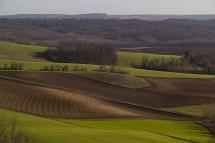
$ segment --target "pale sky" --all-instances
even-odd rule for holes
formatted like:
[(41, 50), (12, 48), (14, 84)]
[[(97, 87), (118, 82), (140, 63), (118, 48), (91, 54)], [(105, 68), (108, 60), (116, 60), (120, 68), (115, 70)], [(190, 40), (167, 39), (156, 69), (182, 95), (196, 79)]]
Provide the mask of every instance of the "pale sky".
[(120, 14), (215, 14), (215, 0), (0, 0), (0, 15), (7, 14), (43, 14), (41, 13), (50, 14), (70, 14), (93, 13), (97, 13)]

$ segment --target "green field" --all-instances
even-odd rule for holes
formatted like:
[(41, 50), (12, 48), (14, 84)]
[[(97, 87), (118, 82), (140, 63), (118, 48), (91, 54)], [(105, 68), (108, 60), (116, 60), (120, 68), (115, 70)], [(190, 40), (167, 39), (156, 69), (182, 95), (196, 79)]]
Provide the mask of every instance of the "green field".
[(39, 52), (43, 52), (43, 51), (47, 50), (47, 47), (46, 47), (31, 45), (18, 44), (9, 42), (1, 42), (0, 40), (0, 59), (10, 59), (19, 60), (36, 61), (41, 60), (34, 57), (35, 54)]
[(118, 51), (118, 60), (117, 64), (123, 66), (124, 66), (141, 65), (143, 58), (144, 57), (150, 60), (161, 59), (166, 60), (164, 61), (168, 60), (166, 61), (173, 59), (181, 60), (180, 59), (181, 57), (180, 56), (172, 55), (166, 55), (154, 54), (146, 53), (130, 52), (125, 52), (120, 51), (119, 53)]
[(126, 143), (184, 143), (190, 142), (201, 143), (209, 143), (213, 140), (206, 129), (201, 126), (189, 121), (179, 121), (157, 120), (93, 120), (60, 120), (50, 119), (33, 116), (21, 113), (17, 113), (5, 110), (0, 109), (0, 114), (2, 118), (8, 120), (14, 117), (17, 121), (20, 129), (28, 133), (35, 143), (69, 143), (73, 142), (78, 143), (99, 143), (103, 142), (112, 143), (117, 143), (121, 142)]

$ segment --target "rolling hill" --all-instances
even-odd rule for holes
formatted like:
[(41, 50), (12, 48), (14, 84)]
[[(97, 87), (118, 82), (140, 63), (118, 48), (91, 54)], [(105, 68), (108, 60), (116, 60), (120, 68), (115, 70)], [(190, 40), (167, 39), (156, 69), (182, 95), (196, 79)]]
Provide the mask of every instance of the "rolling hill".
[(29, 115), (21, 113), (18, 113), (0, 109), (0, 115), (4, 115), (5, 119), (9, 120), (12, 118), (16, 118), (21, 129), (29, 133), (32, 138), (33, 142), (34, 143), (38, 142), (43, 143), (57, 143), (61, 142), (66, 143), (70, 143), (71, 141), (81, 143), (95, 143), (108, 142), (112, 143), (121, 142), (130, 143), (139, 142), (146, 143), (150, 142), (157, 143), (180, 143), (193, 142), (204, 143), (213, 142), (213, 138), (209, 134), (207, 130), (203, 127), (190, 121), (180, 121), (158, 120), (94, 120), (65, 120), (57, 119), (59, 120), (43, 118)]
[(6, 19), (2, 18), (0, 21), (0, 40), (7, 40), (19, 42), (32, 43), (42, 44), (51, 46), (55, 46), (59, 45), (63, 42), (79, 41), (81, 40), (86, 42), (97, 43), (104, 43), (108, 44), (117, 48), (149, 46), (154, 47), (214, 47), (215, 43), (214, 42), (215, 33), (214, 29), (215, 21), (213, 20), (205, 20), (201, 21), (195, 20), (173, 19), (169, 19), (161, 21), (149, 21), (129, 19), (120, 20), (118, 19), (60, 19), (56, 18), (46, 19), (31, 19), (26, 18), (16, 19)]
[(107, 117), (105, 118), (112, 117), (133, 117), (138, 116), (138, 113), (133, 112), (119, 107), (112, 104), (109, 104), (98, 100), (92, 97), (88, 97), (77, 93), (69, 92), (64, 91), (45, 87), (28, 84), (20, 83), (16, 81), (0, 80), (0, 107), (17, 111), (22, 112), (29, 113), (37, 115), (49, 117), (74, 118), (102, 118)]
[[(65, 15), (19, 15), (4, 17), (0, 17), (0, 41), (0, 61), (0, 137), (3, 132), (6, 138), (13, 136), (16, 130), (13, 125), (17, 125), (17, 130), (27, 133), (31, 139), (31, 143), (103, 143), (211, 143), (215, 141), (212, 130), (214, 121), (207, 118), (203, 114), (202, 109), (213, 114), (215, 101), (215, 76), (206, 74), (194, 74), (140, 69), (144, 67), (135, 67), (134, 65), (141, 65), (145, 57), (159, 62), (163, 60), (182, 60), (181, 55), (150, 53), (144, 53), (137, 50), (117, 51), (117, 65), (102, 65), (52, 62), (37, 56), (49, 48), (61, 46), (63, 42), (69, 42), (81, 41), (107, 44), (111, 47), (121, 48), (141, 46), (169, 47), (173, 48), (178, 47), (213, 48), (215, 44), (215, 22), (212, 15), (204, 18), (200, 16), (135, 16), (114, 16), (103, 14), (86, 14), (73, 16)], [(14, 121), (8, 130), (1, 129), (10, 121)], [(204, 123), (205, 119), (210, 122), (210, 126)], [(3, 41), (14, 41), (14, 43)]]

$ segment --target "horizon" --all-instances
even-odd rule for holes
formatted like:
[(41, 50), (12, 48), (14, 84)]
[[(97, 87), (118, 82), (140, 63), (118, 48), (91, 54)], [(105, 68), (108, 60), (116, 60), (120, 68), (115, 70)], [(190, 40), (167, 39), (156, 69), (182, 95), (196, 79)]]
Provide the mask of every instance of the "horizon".
[(91, 12), (93, 13), (89, 12), (91, 13), (78, 13), (74, 14), (60, 13), (22, 13), (6, 14), (1, 14), (0, 12), (0, 16), (7, 16), (22, 15), (66, 15), (70, 16), (75, 15), (87, 15), (96, 14), (94, 15), (98, 14), (111, 15), (118, 16), (116, 15), (125, 16), (142, 16), (140, 15), (147, 16), (215, 16), (215, 13), (203, 14), (161, 14), (157, 13), (156, 15), (156, 13), (152, 14), (148, 13), (144, 14), (122, 14), (112, 13), (114, 14), (110, 13), (99, 13)]

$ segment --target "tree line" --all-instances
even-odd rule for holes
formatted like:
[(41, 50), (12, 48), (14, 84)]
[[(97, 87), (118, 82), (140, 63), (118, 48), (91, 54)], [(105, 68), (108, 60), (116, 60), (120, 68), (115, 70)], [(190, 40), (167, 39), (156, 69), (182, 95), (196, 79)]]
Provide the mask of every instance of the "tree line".
[(50, 48), (46, 51), (40, 54), (39, 56), (41, 56), (51, 61), (57, 62), (72, 63), (90, 64), (109, 65), (116, 63), (117, 57), (116, 49), (108, 45), (104, 44), (98, 44), (83, 42), (73, 42), (71, 43), (65, 42), (60, 44), (55, 48)]
[(204, 73), (211, 74), (215, 74), (215, 62), (214, 55), (204, 54), (194, 52), (190, 51), (186, 51), (184, 54), (184, 59), (191, 64), (198, 67), (202, 68), (202, 70)]
[(20, 63), (9, 63), (11, 64), (7, 63), (9, 64), (5, 63), (4, 64), (0, 64), (0, 70), (15, 70), (20, 71), (24, 69), (24, 64)]
[(169, 57), (167, 58), (163, 57), (157, 58), (153, 58), (145, 56), (144, 57), (143, 55), (142, 60), (140, 64), (132, 64), (132, 66), (136, 68), (140, 68), (152, 70), (156, 70), (169, 71), (176, 71), (180, 72), (185, 71), (186, 64), (183, 60), (183, 58), (179, 58)]
[(132, 66), (136, 68), (140, 68), (152, 70), (158, 70), (174, 72), (183, 72), (201, 74), (215, 74), (215, 61), (214, 57), (209, 56), (198, 53), (190, 52), (191, 51), (187, 51), (179, 58), (170, 57), (168, 58), (163, 57), (157, 58), (152, 58), (145, 56), (142, 57), (142, 62), (139, 64), (132, 64)]

